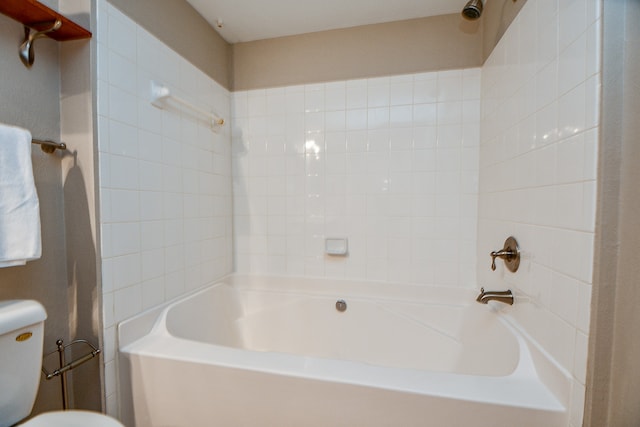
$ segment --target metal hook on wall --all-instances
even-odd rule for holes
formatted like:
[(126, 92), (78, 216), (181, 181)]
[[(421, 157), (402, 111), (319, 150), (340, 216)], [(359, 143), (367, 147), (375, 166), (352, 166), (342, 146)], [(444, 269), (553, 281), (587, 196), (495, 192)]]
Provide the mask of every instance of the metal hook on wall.
[(33, 45), (35, 40), (47, 36), (45, 35), (57, 30), (62, 26), (62, 20), (56, 20), (50, 28), (40, 31), (36, 31), (32, 32), (32, 29), (26, 25), (24, 26), (25, 38), (19, 49), (19, 56), (23, 64), (28, 68), (32, 67), (34, 60), (34, 50)]

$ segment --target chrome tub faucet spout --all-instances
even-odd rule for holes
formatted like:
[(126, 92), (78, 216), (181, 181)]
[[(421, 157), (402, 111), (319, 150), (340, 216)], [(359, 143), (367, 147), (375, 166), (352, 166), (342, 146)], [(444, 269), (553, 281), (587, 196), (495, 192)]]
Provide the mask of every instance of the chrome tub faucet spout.
[(514, 297), (511, 290), (503, 291), (486, 291), (482, 287), (480, 293), (476, 299), (477, 302), (484, 304), (486, 304), (490, 301), (496, 301), (504, 303), (509, 305), (513, 305), (514, 301)]

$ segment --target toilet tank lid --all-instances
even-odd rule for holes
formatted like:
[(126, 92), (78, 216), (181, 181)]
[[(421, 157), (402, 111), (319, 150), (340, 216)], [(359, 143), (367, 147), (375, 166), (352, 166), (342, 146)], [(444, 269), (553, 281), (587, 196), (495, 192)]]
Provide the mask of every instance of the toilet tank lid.
[(11, 300), (7, 301), (0, 301), (0, 336), (27, 326), (39, 323), (45, 320), (47, 316), (45, 309), (39, 302), (32, 300)]

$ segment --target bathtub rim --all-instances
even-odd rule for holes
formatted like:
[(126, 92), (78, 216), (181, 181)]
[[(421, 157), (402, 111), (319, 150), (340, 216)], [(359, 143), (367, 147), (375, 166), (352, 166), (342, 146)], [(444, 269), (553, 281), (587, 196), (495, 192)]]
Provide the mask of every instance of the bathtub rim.
[[(452, 294), (468, 293), (468, 301), (473, 301), (478, 290), (474, 288), (465, 288), (418, 284), (414, 283), (408, 284), (398, 284), (385, 281), (296, 276), (283, 276), (262, 274), (258, 275), (239, 273), (231, 273), (220, 278), (191, 290), (121, 321), (117, 323), (118, 348), (124, 347), (150, 332), (154, 325), (156, 318), (160, 312), (182, 300), (190, 297), (222, 282), (227, 283), (235, 287), (244, 287), (269, 292), (279, 292), (268, 288), (267, 284), (271, 281), (276, 281), (293, 286), (291, 282), (301, 282), (305, 284), (314, 283), (333, 283), (336, 288), (342, 285), (361, 288), (358, 293), (335, 292), (348, 297), (352, 295), (363, 300), (372, 299), (367, 297), (365, 293), (377, 288), (387, 288), (392, 284), (394, 295), (399, 290), (419, 295), (425, 293), (427, 289), (432, 290), (437, 289), (440, 296), (444, 294), (444, 298), (440, 297), (437, 301), (449, 301), (453, 298)], [(414, 302), (411, 296), (400, 298), (389, 293), (384, 297), (394, 302)], [(303, 295), (325, 295), (327, 291), (319, 292), (307, 291), (302, 293), (298, 288), (292, 288), (291, 292)], [(243, 282), (248, 279), (252, 281), (252, 287), (248, 286)], [(510, 308), (506, 307), (498, 307), (505, 310)], [(429, 301), (435, 300), (430, 296)], [(360, 296), (359, 292), (364, 292)]]
[[(255, 372), (270, 375), (280, 375), (308, 380), (331, 382), (363, 387), (487, 404), (502, 405), (559, 412), (565, 413), (568, 408), (534, 375), (528, 375), (521, 373), (497, 377), (424, 371), (407, 368), (391, 368), (350, 361), (305, 357), (284, 353), (266, 352), (262, 353), (202, 343), (169, 336), (148, 336), (121, 350), (121, 354), (125, 357), (135, 356), (145, 358), (165, 359), (180, 362), (213, 365), (218, 367)], [(479, 379), (483, 386), (482, 393), (478, 393), (478, 383)], [(197, 350), (197, 356), (193, 355), (193, 349)], [(257, 365), (264, 365), (267, 358), (267, 367)]]

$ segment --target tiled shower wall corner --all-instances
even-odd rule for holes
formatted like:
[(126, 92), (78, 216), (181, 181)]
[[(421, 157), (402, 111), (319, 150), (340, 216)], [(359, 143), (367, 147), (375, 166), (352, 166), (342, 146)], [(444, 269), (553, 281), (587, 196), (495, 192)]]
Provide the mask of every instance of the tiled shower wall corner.
[[(480, 104), (480, 68), (408, 75), (239, 92), (233, 93), (233, 170), (235, 265), (238, 272), (353, 278), (383, 281), (471, 287), (475, 285), (475, 263)], [(338, 257), (325, 255), (325, 237), (348, 237), (348, 257)]]
[[(581, 426), (584, 401), (595, 220), (600, 80), (600, 56), (601, 0), (555, 1), (528, 1), (484, 66), (482, 76), (482, 117), (478, 238), (478, 282), (487, 288), (511, 288), (516, 292), (518, 303), (509, 311), (518, 321), (573, 377), (570, 425), (576, 427)], [(500, 261), (496, 272), (491, 272), (489, 252), (501, 248), (506, 237), (511, 235), (519, 240), (523, 258), (519, 271), (514, 274), (505, 270)]]
[(229, 118), (230, 93), (105, 1), (101, 0), (98, 4), (98, 122), (100, 212), (104, 332), (105, 390), (108, 413), (117, 414), (115, 358), (115, 327), (118, 322), (230, 273), (232, 269), (232, 216), (230, 128), (226, 125), (220, 133), (214, 133), (206, 122), (190, 113), (170, 108), (162, 110), (150, 105), (150, 79), (158, 80), (168, 85), (174, 93), (202, 107), (216, 111), (223, 117)]
[[(510, 313), (574, 376), (571, 426), (581, 426), (592, 270), (600, 72), (600, 0), (528, 1), (482, 69), (469, 69), (242, 92), (230, 94), (103, 0), (98, 0), (98, 116), (106, 392), (108, 412), (116, 414), (115, 325), (121, 320), (231, 272), (233, 258), (238, 272), (355, 278), (407, 283), (514, 288), (519, 300)], [(180, 95), (232, 119), (233, 139), (228, 126), (219, 135), (185, 113), (154, 109), (148, 102), (149, 79), (166, 82)], [(509, 234), (517, 237), (524, 253), (519, 273), (490, 272), (489, 251), (498, 249)], [(324, 255), (324, 237), (348, 237), (349, 255), (343, 258)], [(235, 243), (232, 250), (232, 221)]]

